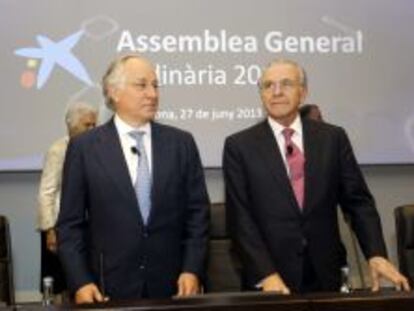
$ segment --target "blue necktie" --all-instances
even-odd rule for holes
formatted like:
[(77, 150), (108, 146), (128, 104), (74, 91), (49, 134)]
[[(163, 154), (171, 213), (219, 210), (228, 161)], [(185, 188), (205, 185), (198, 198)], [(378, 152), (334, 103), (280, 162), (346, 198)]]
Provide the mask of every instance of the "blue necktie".
[(137, 177), (134, 186), (140, 211), (145, 225), (147, 223), (151, 208), (151, 194), (152, 182), (150, 173), (149, 169), (148, 160), (145, 149), (143, 143), (143, 136), (146, 132), (138, 131), (133, 131), (128, 134), (135, 139), (136, 143), (137, 153), (138, 158), (137, 173)]

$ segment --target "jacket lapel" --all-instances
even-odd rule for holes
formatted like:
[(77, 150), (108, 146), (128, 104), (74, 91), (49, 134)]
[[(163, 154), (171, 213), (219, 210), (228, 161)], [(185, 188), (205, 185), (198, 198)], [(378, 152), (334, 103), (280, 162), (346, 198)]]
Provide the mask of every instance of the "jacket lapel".
[(305, 184), (304, 207), (304, 213), (309, 213), (310, 211), (312, 194), (314, 194), (317, 189), (317, 176), (318, 168), (320, 168), (320, 163), (319, 163), (322, 158), (319, 153), (320, 153), (322, 149), (317, 129), (312, 123), (306, 120), (302, 120), (303, 126), (303, 137), (305, 160)]
[(271, 128), (267, 120), (266, 120), (259, 125), (257, 133), (257, 139), (256, 141), (262, 157), (266, 166), (268, 167), (272, 175), (280, 188), (283, 191), (281, 192), (286, 194), (297, 212), (300, 213), (300, 209), (295, 197), (293, 190), (291, 186), (290, 182), (284, 162), (275, 138)]
[(162, 129), (162, 126), (154, 122), (151, 123), (152, 147), (152, 186), (151, 197), (152, 205), (148, 221), (148, 225), (154, 220), (154, 216), (157, 212), (159, 204), (158, 203), (159, 198), (162, 193), (162, 189), (166, 189), (165, 188), (164, 184), (167, 179), (165, 175), (167, 174), (168, 170), (168, 165), (170, 165), (170, 161), (167, 161), (170, 153), (169, 147), (170, 145), (168, 139), (166, 138)]
[[(99, 136), (95, 147), (97, 156), (105, 172), (113, 181), (114, 185), (123, 196), (129, 201), (128, 205), (138, 207), (137, 199), (135, 193), (122, 149), (117, 131), (112, 118), (109, 122), (102, 126), (102, 130)], [(142, 223), (141, 214), (139, 218)], [(137, 207), (136, 210), (139, 214)]]

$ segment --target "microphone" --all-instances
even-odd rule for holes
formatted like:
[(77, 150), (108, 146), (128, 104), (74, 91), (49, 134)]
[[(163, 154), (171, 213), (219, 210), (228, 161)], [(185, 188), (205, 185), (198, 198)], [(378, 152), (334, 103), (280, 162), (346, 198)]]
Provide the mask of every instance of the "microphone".
[(130, 150), (131, 150), (131, 151), (134, 155), (138, 155), (140, 158), (141, 155), (139, 150), (134, 146), (132, 146)]
[(292, 155), (293, 151), (293, 147), (290, 145), (288, 145), (286, 151), (287, 149), (287, 155), (290, 156)]

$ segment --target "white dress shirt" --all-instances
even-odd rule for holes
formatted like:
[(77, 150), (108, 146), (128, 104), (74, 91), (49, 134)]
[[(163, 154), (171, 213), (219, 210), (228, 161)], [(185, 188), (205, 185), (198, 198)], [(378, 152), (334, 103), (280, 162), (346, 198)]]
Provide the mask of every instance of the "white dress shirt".
[(142, 126), (135, 128), (123, 121), (116, 113), (114, 117), (114, 122), (121, 144), (122, 149), (131, 179), (132, 184), (136, 184), (135, 183), (137, 177), (138, 155), (132, 151), (132, 147), (136, 147), (136, 140), (128, 134), (132, 131), (136, 131), (145, 132), (143, 136), (143, 143), (147, 157), (150, 174), (152, 174), (152, 146), (151, 127), (150, 123), (147, 123)]
[[(285, 147), (285, 140), (284, 136), (282, 132), (286, 127), (280, 124), (274, 120), (269, 116), (268, 121), (274, 135), (284, 162), (287, 171), (289, 174), (289, 167), (287, 163)], [(294, 130), (292, 137), (292, 141), (296, 144), (302, 153), (304, 153), (303, 140), (303, 132), (302, 123), (298, 114), (294, 121), (289, 127)]]

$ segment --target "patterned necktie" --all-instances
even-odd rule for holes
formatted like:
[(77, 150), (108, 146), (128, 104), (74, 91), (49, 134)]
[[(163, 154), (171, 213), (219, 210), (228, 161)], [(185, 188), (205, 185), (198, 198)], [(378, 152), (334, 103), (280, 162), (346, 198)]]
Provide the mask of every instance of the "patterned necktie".
[(143, 143), (143, 136), (146, 132), (138, 131), (133, 131), (128, 134), (136, 140), (137, 155), (138, 157), (137, 173), (135, 182), (134, 186), (138, 202), (139, 207), (144, 223), (144, 224), (148, 224), (147, 223), (151, 208), (151, 194), (152, 182), (150, 173), (149, 169), (148, 160), (145, 149)]
[(301, 209), (303, 208), (304, 196), (304, 167), (305, 159), (303, 154), (296, 144), (292, 141), (292, 137), (294, 130), (290, 128), (285, 128), (282, 132), (285, 139), (285, 153), (287, 162), (289, 169), (289, 175), (291, 184), (298, 204)]

